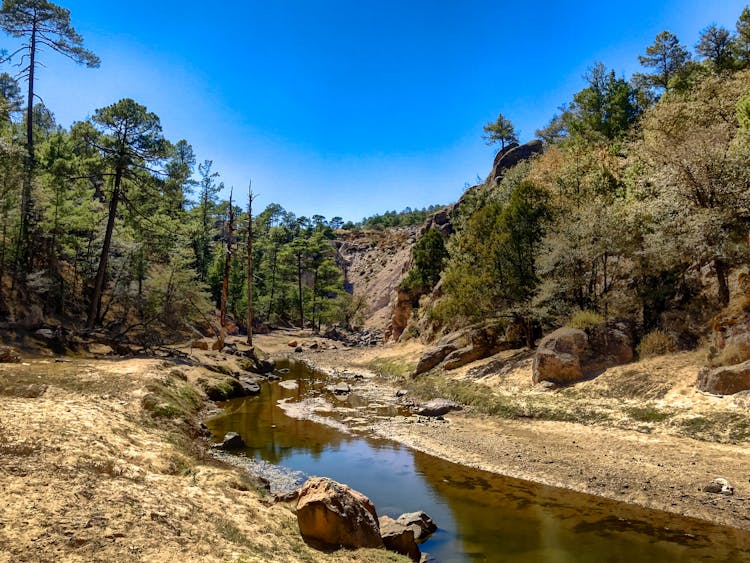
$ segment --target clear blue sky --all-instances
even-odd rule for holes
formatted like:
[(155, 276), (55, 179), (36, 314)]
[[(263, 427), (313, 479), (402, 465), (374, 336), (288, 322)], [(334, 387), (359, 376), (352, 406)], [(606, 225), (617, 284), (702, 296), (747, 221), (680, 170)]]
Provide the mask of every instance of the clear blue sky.
[(200, 161), (208, 158), (242, 202), (246, 197), (248, 180), (252, 177), (258, 208), (275, 201), (299, 215), (321, 214), (355, 220), (377, 212), (456, 201), (467, 183), (488, 174), (494, 152), (481, 140), (482, 126), (501, 112), (515, 123), (524, 142), (585, 84), (581, 77), (597, 60), (627, 76), (638, 69), (637, 57), (661, 30), (669, 29), (692, 49), (702, 28), (714, 22), (732, 28), (747, 1), (717, 0), (535, 2), (391, 0), (364, 2), (356, 0), (276, 0), (231, 2), (59, 0), (71, 11), (73, 24), (103, 61), (100, 70), (84, 70), (56, 54), (44, 53), (37, 91), (65, 127), (124, 97), (131, 97), (159, 115), (169, 140), (188, 139)]

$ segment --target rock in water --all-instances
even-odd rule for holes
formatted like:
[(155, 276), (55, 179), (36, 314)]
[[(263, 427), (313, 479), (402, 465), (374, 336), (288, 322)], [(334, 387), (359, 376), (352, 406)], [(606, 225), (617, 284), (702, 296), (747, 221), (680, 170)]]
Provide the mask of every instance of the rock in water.
[(408, 526), (387, 516), (384, 516), (379, 519), (381, 536), (386, 549), (409, 557), (413, 561), (418, 562), (421, 558), (421, 552), (415, 541), (414, 531)]
[(415, 541), (419, 543), (426, 540), (428, 536), (435, 532), (437, 530), (437, 526), (429, 515), (422, 511), (406, 513), (398, 517), (396, 521), (408, 527), (413, 530)]
[(245, 445), (244, 441), (240, 435), (234, 432), (228, 432), (224, 437), (221, 443), (215, 446), (219, 448), (225, 450), (239, 449), (244, 447)]
[(303, 537), (329, 545), (356, 548), (383, 548), (375, 506), (366, 496), (342, 484), (327, 478), (313, 477), (306, 481), (300, 490), (297, 505), (297, 516), (299, 528)]

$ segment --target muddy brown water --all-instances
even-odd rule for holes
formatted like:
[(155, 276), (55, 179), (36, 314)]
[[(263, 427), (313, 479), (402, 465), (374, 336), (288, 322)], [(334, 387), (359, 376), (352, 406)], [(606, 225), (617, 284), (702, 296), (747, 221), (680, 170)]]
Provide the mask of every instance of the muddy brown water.
[[(225, 402), (223, 414), (206, 422), (218, 441), (227, 431), (239, 432), (248, 446), (236, 454), (274, 466), (292, 477), (283, 483), (297, 485), (310, 475), (330, 477), (366, 494), (375, 504), (379, 515), (397, 517), (400, 513), (422, 510), (430, 514), (440, 529), (419, 547), (441, 563), (491, 561), (572, 563), (585, 562), (637, 562), (750, 561), (750, 533), (587, 495), (519, 480), (451, 463), (395, 443), (344, 430), (344, 421), (354, 418), (358, 409), (366, 408), (366, 401), (353, 394), (342, 400), (324, 388), (336, 380), (296, 362), (279, 365), (282, 379), (298, 381), (298, 389), (287, 389), (276, 383), (263, 384), (260, 396)], [(296, 402), (312, 397), (324, 398), (338, 407), (334, 412), (321, 413), (335, 425), (288, 417), (278, 403), (283, 400)], [(376, 414), (380, 416), (403, 414), (392, 407), (381, 407)]]

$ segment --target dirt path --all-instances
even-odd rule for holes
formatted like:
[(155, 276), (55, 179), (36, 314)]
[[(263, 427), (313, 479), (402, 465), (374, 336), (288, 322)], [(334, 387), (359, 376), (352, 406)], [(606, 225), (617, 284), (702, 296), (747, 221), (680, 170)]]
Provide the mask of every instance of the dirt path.
[[(643, 431), (580, 423), (523, 419), (511, 420), (477, 414), (469, 410), (445, 416), (449, 424), (423, 424), (415, 418), (398, 417), (373, 425), (374, 433), (444, 459), (509, 476), (687, 516), (750, 531), (750, 448), (746, 442), (739, 445), (714, 443), (677, 436), (658, 424), (642, 424)], [(620, 403), (638, 405), (646, 403), (637, 393), (646, 393), (653, 404), (666, 408), (690, 408), (701, 414), (719, 405), (725, 408), (728, 401), (693, 392), (696, 357), (684, 355), (658, 362), (653, 360), (617, 369), (581, 386), (578, 392), (587, 398), (586, 405), (605, 406)], [(317, 350), (308, 350), (309, 343), (318, 340), (309, 334), (289, 333), (263, 337), (260, 345), (278, 353), (290, 353), (285, 343), (290, 339), (299, 340), (305, 352), (293, 355), (324, 369), (363, 371), (379, 362), (414, 362), (423, 348), (419, 344), (350, 350), (326, 349), (323, 341)], [(531, 396), (530, 361), (524, 361), (514, 373), (486, 376), (495, 392)], [(726, 478), (735, 488), (735, 496), (725, 496), (703, 492), (703, 487), (717, 477)], [(367, 379), (365, 389), (357, 389), (370, 397), (393, 397), (394, 387)], [(633, 395), (624, 400), (618, 397), (623, 388)], [(462, 370), (455, 375), (459, 380), (468, 370)], [(574, 410), (580, 401), (568, 406)]]

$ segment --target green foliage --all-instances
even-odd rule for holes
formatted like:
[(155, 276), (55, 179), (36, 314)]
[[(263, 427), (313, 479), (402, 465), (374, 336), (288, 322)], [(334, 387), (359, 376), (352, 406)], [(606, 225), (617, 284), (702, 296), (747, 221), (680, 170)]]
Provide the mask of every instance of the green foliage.
[(673, 339), (665, 332), (657, 329), (646, 334), (641, 340), (637, 348), (638, 353), (641, 358), (646, 358), (675, 352), (677, 348)]
[(432, 290), (439, 280), (447, 255), (443, 236), (437, 229), (431, 228), (422, 236), (412, 249), (413, 266), (402, 283), (402, 288), (409, 292), (414, 300), (418, 300), (419, 296)]
[(634, 76), (635, 81), (645, 87), (666, 90), (670, 89), (670, 82), (685, 66), (691, 57), (689, 52), (681, 45), (677, 37), (668, 31), (663, 31), (657, 35), (653, 44), (646, 48), (646, 55), (638, 57), (640, 65), (654, 70), (651, 74), (638, 74)]
[(566, 324), (567, 327), (583, 330), (590, 330), (596, 327), (604, 325), (605, 319), (602, 315), (594, 311), (586, 310), (579, 310), (574, 313)]
[(358, 223), (349, 223), (342, 225), (342, 228), (349, 230), (356, 228), (382, 230), (386, 228), (410, 226), (415, 226), (424, 223), (429, 215), (441, 209), (444, 206), (438, 205), (431, 205), (421, 209), (414, 209), (407, 207), (400, 212), (394, 210), (364, 218)]
[(733, 42), (730, 32), (725, 28), (714, 25), (711, 25), (701, 32), (699, 41), (696, 47), (696, 52), (707, 60), (712, 65), (715, 70), (720, 72), (732, 69), (735, 65), (733, 49)]
[(518, 142), (518, 137), (512, 122), (501, 114), (499, 114), (496, 120), (483, 126), (484, 133), (483, 137), (488, 145), (500, 142), (502, 151), (507, 145)]

